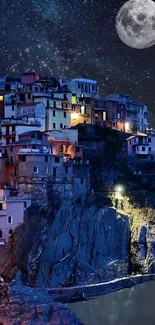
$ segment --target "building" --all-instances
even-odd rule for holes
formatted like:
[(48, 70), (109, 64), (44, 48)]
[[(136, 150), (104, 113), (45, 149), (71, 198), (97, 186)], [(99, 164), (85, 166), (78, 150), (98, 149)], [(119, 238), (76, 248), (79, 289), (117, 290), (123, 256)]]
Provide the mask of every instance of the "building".
[(62, 99), (58, 98), (54, 97), (56, 98), (48, 99), (47, 103), (46, 116), (46, 128), (45, 126), (46, 131), (51, 130), (60, 130), (64, 128), (69, 128), (71, 125), (71, 112), (70, 107), (66, 99)]
[(78, 103), (80, 97), (88, 97), (86, 98), (95, 97), (99, 97), (99, 88), (96, 80), (87, 79), (83, 78), (75, 78), (77, 79), (73, 79), (69, 80), (65, 83), (68, 87), (72, 94), (72, 104), (74, 104), (75, 96)]
[(19, 137), (20, 134), (24, 132), (29, 132), (33, 130), (40, 130), (41, 126), (41, 125), (40, 121), (39, 121), (34, 118), (33, 117), (31, 121), (27, 120), (27, 118), (23, 118), (19, 119), (5, 119), (1, 121), (1, 144), (4, 146), (15, 142), (18, 141)]
[(147, 134), (139, 134), (141, 135), (135, 134), (137, 135), (130, 136), (127, 140), (127, 151), (129, 155), (136, 155), (140, 158), (147, 158), (149, 154), (149, 151), (148, 138)]
[(24, 213), (27, 208), (31, 205), (31, 197), (29, 196), (20, 196), (22, 195), (15, 196), (11, 196), (10, 194), (10, 190), (8, 189), (0, 189), (0, 245), (2, 245), (9, 240), (9, 238), (12, 234), (15, 228), (21, 224), (24, 220)]
[(148, 109), (146, 104), (140, 103), (137, 101), (132, 100), (130, 96), (126, 95), (117, 94), (114, 94), (106, 96), (106, 103), (108, 111), (108, 122), (110, 126), (121, 131), (132, 133), (133, 131), (146, 132), (146, 131), (148, 127)]
[(18, 184), (21, 177), (31, 177), (29, 178), (36, 177), (48, 177), (51, 173), (51, 163), (50, 159), (51, 153), (51, 147), (48, 141), (48, 135), (39, 131), (32, 131), (30, 132), (26, 132), (20, 135), (19, 136), (19, 140), (13, 143), (7, 144), (7, 171), (9, 183), (13, 186), (18, 187)]
[(105, 126), (107, 125), (108, 115), (108, 111), (106, 101), (105, 99), (97, 98), (92, 98), (90, 99), (91, 115), (91, 124), (103, 126)]

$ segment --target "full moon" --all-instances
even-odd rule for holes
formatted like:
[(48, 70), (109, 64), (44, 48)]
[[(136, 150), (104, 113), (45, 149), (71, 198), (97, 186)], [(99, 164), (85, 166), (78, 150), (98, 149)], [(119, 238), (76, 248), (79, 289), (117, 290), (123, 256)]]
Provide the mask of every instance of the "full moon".
[(129, 0), (121, 7), (116, 17), (116, 28), (119, 38), (127, 45), (133, 48), (138, 49), (142, 49), (150, 47), (155, 44), (155, 3), (151, 0)]

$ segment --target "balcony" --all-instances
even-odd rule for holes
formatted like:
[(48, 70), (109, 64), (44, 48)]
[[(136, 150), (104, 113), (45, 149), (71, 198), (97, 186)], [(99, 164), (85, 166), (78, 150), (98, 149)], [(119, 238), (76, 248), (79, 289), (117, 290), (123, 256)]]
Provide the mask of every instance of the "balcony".
[(39, 120), (35, 119), (30, 121), (23, 119), (16, 119), (18, 120), (12, 119), (5, 119), (7, 120), (2, 120), (1, 123), (3, 125), (12, 125), (10, 124), (20, 125), (22, 124), (23, 126), (23, 124), (27, 125), (31, 125), (38, 124), (36, 125), (41, 126), (41, 122)]
[(33, 149), (29, 148), (31, 149), (25, 148), (23, 148), (19, 150), (19, 154), (40, 154), (38, 153), (49, 154), (50, 153), (48, 148), (46, 151), (45, 149)]

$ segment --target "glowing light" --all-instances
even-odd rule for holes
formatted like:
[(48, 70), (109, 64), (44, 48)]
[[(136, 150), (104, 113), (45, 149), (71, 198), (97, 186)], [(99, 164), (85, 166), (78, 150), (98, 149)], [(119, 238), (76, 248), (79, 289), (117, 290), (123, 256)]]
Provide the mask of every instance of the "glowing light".
[(3, 101), (3, 97), (4, 96), (0, 95), (0, 101)]
[(125, 132), (128, 132), (130, 129), (130, 123), (129, 122), (125, 122)]
[(118, 199), (122, 199), (122, 195), (124, 191), (124, 187), (121, 185), (117, 185), (115, 189), (115, 197)]
[(73, 112), (71, 116), (73, 120), (76, 120), (78, 117), (78, 113), (74, 112), (74, 114)]

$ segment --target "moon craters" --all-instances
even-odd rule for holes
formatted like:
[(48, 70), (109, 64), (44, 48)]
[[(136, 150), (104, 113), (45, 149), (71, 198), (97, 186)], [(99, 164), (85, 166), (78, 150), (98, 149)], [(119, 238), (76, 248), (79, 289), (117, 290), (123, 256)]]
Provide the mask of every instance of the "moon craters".
[(142, 49), (149, 47), (155, 44), (155, 3), (151, 0), (129, 0), (121, 7), (116, 17), (116, 28), (118, 35), (123, 42), (127, 45), (133, 48)]

